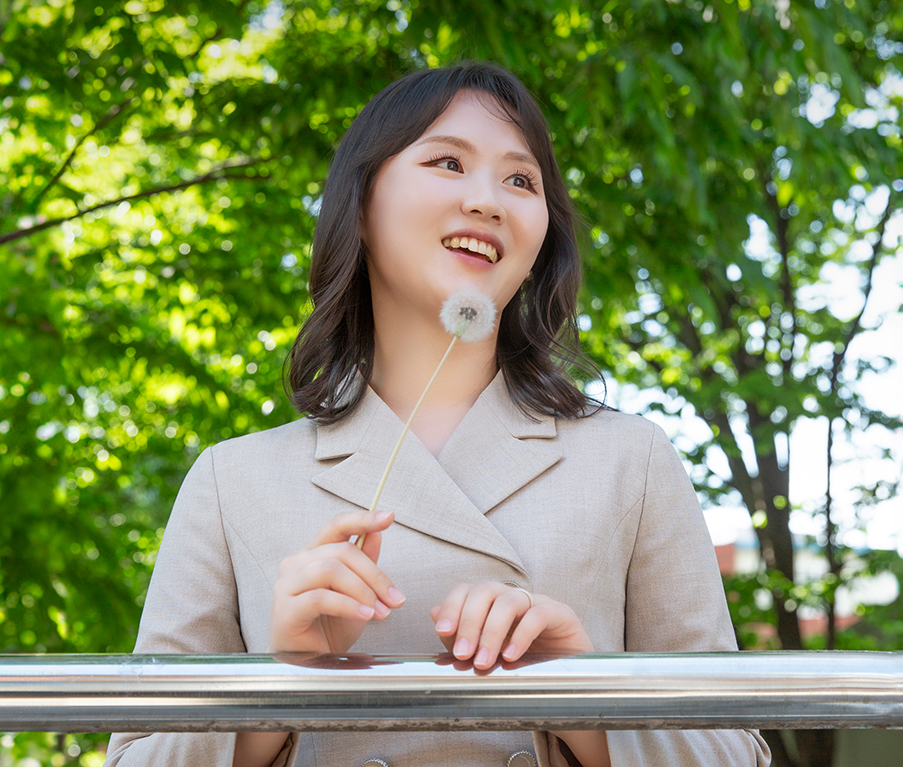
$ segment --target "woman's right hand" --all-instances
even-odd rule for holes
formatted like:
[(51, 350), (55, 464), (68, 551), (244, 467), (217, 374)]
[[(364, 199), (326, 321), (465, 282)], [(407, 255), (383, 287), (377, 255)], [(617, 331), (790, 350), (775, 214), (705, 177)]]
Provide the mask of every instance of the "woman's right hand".
[[(361, 511), (340, 514), (325, 525), (305, 548), (280, 563), (274, 594), (270, 628), (270, 652), (346, 653), (359, 637), (365, 624), (371, 619), (382, 620), (404, 603), (405, 598), (388, 577), (377, 565), (381, 544), (381, 532), (390, 526), (395, 516), (390, 512)], [(367, 533), (362, 551), (349, 539)]]

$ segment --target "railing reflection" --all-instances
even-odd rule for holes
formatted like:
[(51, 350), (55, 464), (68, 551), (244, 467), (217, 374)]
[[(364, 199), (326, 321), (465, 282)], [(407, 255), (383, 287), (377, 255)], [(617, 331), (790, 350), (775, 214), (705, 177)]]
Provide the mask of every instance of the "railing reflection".
[(903, 727), (903, 653), (840, 652), (588, 655), (573, 657), (537, 656), (482, 672), (447, 655), (424, 657), (279, 655), (157, 656), (107, 655), (0, 655), (0, 731), (106, 732), (113, 731), (368, 730), (532, 730), (536, 729), (869, 728)]

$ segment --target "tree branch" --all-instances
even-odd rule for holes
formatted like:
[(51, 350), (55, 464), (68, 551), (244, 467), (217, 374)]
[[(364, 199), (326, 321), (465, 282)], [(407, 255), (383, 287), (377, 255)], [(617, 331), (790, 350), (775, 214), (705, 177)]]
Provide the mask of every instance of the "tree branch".
[[(719, 432), (714, 441), (722, 450), (727, 458), (732, 477), (730, 483), (740, 494), (750, 516), (757, 510), (765, 510), (765, 502), (760, 480), (751, 475), (742, 456), (741, 448), (732, 427), (726, 409), (712, 405), (714, 415), (712, 419)], [(696, 358), (703, 352), (702, 337), (688, 314), (679, 307), (675, 306), (670, 309), (682, 328), (678, 336)], [(755, 530), (767, 568), (777, 569), (777, 562), (771, 540), (764, 528), (757, 527)], [(711, 367), (696, 366), (701, 379), (707, 383), (712, 383), (717, 376)], [(744, 370), (743, 365), (749, 363), (749, 355), (742, 351), (732, 358), (739, 374)], [(752, 418), (750, 424), (750, 436), (755, 439)], [(746, 402), (748, 418), (751, 405)], [(760, 453), (756, 450), (757, 459)]]
[(247, 168), (266, 161), (259, 158), (254, 158), (247, 161), (224, 165), (214, 169), (205, 174), (193, 178), (178, 184), (150, 189), (131, 195), (124, 196), (83, 209), (73, 215), (44, 221), (29, 227), (12, 231), (4, 234), (0, 234), (0, 245), (28, 237), (38, 232), (84, 216), (89, 213), (125, 202), (129, 202), (154, 196), (160, 194), (173, 192), (209, 182), (227, 178), (232, 178), (240, 180), (253, 180), (267, 177), (267, 174), (238, 174), (229, 172), (238, 169)]
[(887, 206), (878, 225), (877, 230), (878, 237), (872, 247), (872, 251), (867, 268), (867, 277), (862, 308), (853, 321), (849, 329), (844, 335), (843, 347), (839, 352), (835, 351), (830, 374), (830, 386), (831, 394), (835, 393), (837, 381), (839, 374), (849, 348), (852, 341), (861, 330), (861, 322), (866, 310), (873, 286), (874, 271), (878, 263), (883, 246), (883, 238), (887, 224), (896, 209), (889, 198)]
[[(792, 365), (792, 350), (794, 346), (798, 330), (798, 319), (792, 277), (789, 265), (789, 260), (791, 247), (788, 235), (789, 220), (781, 216), (781, 209), (775, 195), (771, 195), (766, 188), (764, 192), (766, 201), (773, 214), (775, 225), (775, 232), (779, 254), (781, 259), (781, 290), (785, 312), (789, 310), (791, 318), (791, 327), (789, 331), (790, 341), (786, 344), (782, 342), (782, 349), (789, 349), (791, 353), (787, 358), (781, 360), (785, 376), (789, 375)], [(789, 334), (782, 332), (782, 339)], [(780, 318), (778, 318), (778, 326), (783, 331), (780, 325)]]
[(85, 132), (77, 142), (62, 165), (54, 176), (39, 192), (31, 203), (31, 208), (35, 210), (45, 195), (62, 177), (73, 161), (78, 151), (87, 138), (101, 130), (120, 114), (134, 101), (134, 97), (129, 97), (123, 102), (114, 106), (102, 117), (97, 121), (92, 129)]
[[(60, 179), (71, 165), (78, 151), (87, 138), (101, 130), (117, 117), (129, 106), (134, 102), (135, 97), (129, 97), (123, 102), (114, 106), (102, 117), (97, 121), (92, 129), (84, 133), (70, 152), (63, 163), (54, 176), (39, 192), (30, 205), (32, 210), (36, 210), (38, 205), (47, 193)], [(222, 26), (218, 26), (212, 34), (201, 40), (195, 51), (187, 56), (188, 60), (196, 58), (206, 45), (215, 40), (224, 32)], [(240, 13), (248, 3), (248, 0), (244, 0), (238, 5), (236, 10)], [(145, 58), (138, 62), (138, 66), (142, 66), (148, 60)], [(0, 9), (4, 8), (4, 3), (0, 2)]]
[(713, 269), (707, 266), (701, 273), (702, 283), (708, 288), (713, 304), (716, 308), (721, 329), (725, 329), (733, 324), (733, 319), (731, 315), (731, 310), (739, 304), (737, 298), (730, 289), (724, 290), (723, 286), (719, 285)]
[[(883, 247), (883, 238), (886, 227), (895, 209), (890, 198), (877, 228), (878, 237), (873, 245), (867, 268), (867, 276), (863, 304), (860, 311), (853, 321), (848, 331), (843, 334), (844, 340), (842, 350), (834, 352), (829, 379), (832, 398), (836, 394), (838, 379), (847, 353), (852, 341), (861, 330), (861, 322), (867, 307), (872, 290), (875, 270)], [(827, 447), (827, 471), (825, 497), (825, 525), (826, 539), (825, 550), (830, 573), (836, 577), (840, 576), (841, 564), (838, 558), (835, 542), (837, 526), (833, 518), (833, 491), (831, 481), (833, 462), (833, 420), (829, 416)], [(827, 601), (827, 650), (835, 649), (837, 628), (835, 590), (831, 588)]]
[[(829, 573), (835, 576), (839, 576), (841, 567), (838, 559), (835, 545), (836, 525), (832, 517), (833, 507), (833, 489), (831, 483), (831, 479), (833, 464), (833, 432), (834, 420), (829, 418), (828, 422), (826, 488), (825, 495), (825, 523), (826, 535), (825, 552), (829, 567)], [(826, 649), (833, 651), (836, 647), (836, 592), (832, 585), (828, 590), (827, 609), (827, 632)]]

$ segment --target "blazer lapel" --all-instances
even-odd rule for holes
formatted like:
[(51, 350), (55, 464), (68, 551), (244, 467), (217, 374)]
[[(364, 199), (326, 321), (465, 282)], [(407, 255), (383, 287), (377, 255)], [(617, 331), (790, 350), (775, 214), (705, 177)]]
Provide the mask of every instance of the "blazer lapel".
[[(381, 497), (378, 507), (395, 512), (397, 523), (451, 543), (495, 557), (525, 573), (524, 566), (508, 542), (426, 448), (415, 435), (409, 433), (405, 438)], [(314, 476), (312, 480), (315, 485), (363, 508), (369, 508), (388, 459), (403, 428), (402, 423), (368, 386), (364, 399), (352, 415), (337, 424), (318, 427), (316, 458), (323, 461), (345, 457), (343, 461)], [(461, 464), (456, 467), (464, 471), (466, 466)]]
[(451, 479), (484, 514), (559, 461), (562, 455), (553, 439), (556, 435), (555, 419), (551, 417), (539, 415), (532, 419), (519, 410), (508, 395), (503, 373), (499, 373), (483, 393), (454, 433), (439, 456), (439, 462)]

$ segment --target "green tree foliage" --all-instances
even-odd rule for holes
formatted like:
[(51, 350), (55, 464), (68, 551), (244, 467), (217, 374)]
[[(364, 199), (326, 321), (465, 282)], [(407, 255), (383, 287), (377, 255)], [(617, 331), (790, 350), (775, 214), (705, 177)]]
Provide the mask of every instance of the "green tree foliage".
[[(777, 606), (760, 617), (777, 625), (782, 647), (801, 647), (795, 605), (826, 604), (842, 577), (843, 550), (830, 549), (831, 577), (818, 584), (794, 584), (787, 468), (776, 449), (800, 416), (827, 415), (838, 433), (900, 424), (865, 407), (854, 381), (885, 362), (847, 355), (864, 318), (836, 316), (827, 302), (814, 300), (831, 263), (858, 269), (864, 300), (880, 263), (897, 245), (885, 234), (902, 191), (899, 73), (893, 62), (903, 50), (903, 13), (893, 0), (736, 1), (614, 0), (336, 0), (124, 0), (0, 0), (0, 505), (0, 650), (22, 652), (129, 651), (158, 543), (179, 482), (199, 450), (215, 441), (284, 422), (294, 416), (281, 392), (281, 361), (308, 306), (305, 273), (318, 202), (333, 146), (369, 97), (403, 72), (469, 57), (494, 59), (519, 73), (548, 112), (563, 172), (585, 222), (587, 347), (611, 377), (665, 393), (669, 410), (690, 408), (710, 424), (711, 440), (691, 451), (699, 487), (715, 505), (732, 494), (754, 515), (765, 564), (756, 585), (735, 583), (738, 594), (765, 587)], [(0, 745), (2, 755), (94, 764), (90, 742), (24, 735)], [(879, 648), (899, 639), (899, 615), (873, 612), (868, 643)], [(797, 764), (830, 764), (830, 739), (803, 736)], [(766, 232), (770, 248), (754, 252), (747, 247), (751, 224)], [(742, 439), (752, 440), (754, 462), (740, 456)], [(729, 463), (729, 476), (714, 469), (720, 454)]]
[[(895, 428), (899, 421), (867, 410), (846, 383), (886, 361), (871, 359), (853, 371), (843, 364), (851, 340), (861, 329), (861, 317), (835, 317), (825, 301), (813, 300), (828, 264), (857, 264), (867, 298), (876, 265), (896, 244), (882, 236), (896, 205), (901, 166), (900, 136), (892, 109), (870, 126), (853, 118), (869, 102), (900, 102), (900, 95), (882, 92), (882, 85), (897, 72), (886, 62), (894, 48), (883, 36), (893, 24), (874, 9), (871, 18), (836, 2), (829, 7), (741, 14), (731, 18), (721, 11), (722, 31), (709, 31), (703, 19), (674, 39), (697, 42), (680, 46), (680, 55), (651, 55), (618, 83), (628, 104), (640, 99), (644, 106), (626, 123), (636, 142), (621, 172), (623, 185), (621, 228), (602, 215), (596, 240), (604, 254), (629, 253), (640, 299), (601, 307), (600, 319), (614, 325), (616, 340), (600, 332), (596, 349), (620, 378), (669, 391), (671, 395), (705, 418), (713, 436), (692, 455), (706, 471), (699, 476), (713, 499), (723, 491), (738, 493), (754, 518), (767, 568), (793, 580), (793, 553), (789, 531), (789, 473), (776, 448), (799, 416), (824, 415), (858, 429), (877, 422)], [(682, 99), (652, 96), (637, 84), (664, 57)], [(782, 645), (789, 650), (802, 648), (796, 617), (777, 589), (777, 621)], [(749, 252), (750, 215), (766, 227), (772, 245), (763, 253)], [(727, 479), (707, 467), (712, 452), (726, 457), (731, 471)], [(828, 117), (813, 119), (819, 100), (836, 101)], [(740, 444), (745, 437), (754, 447), (754, 467), (743, 460)], [(655, 134), (659, 120), (669, 125), (666, 138)], [(648, 80), (668, 80), (663, 68)], [(728, 57), (722, 45), (746, 55)], [(602, 297), (603, 284), (592, 291)]]

